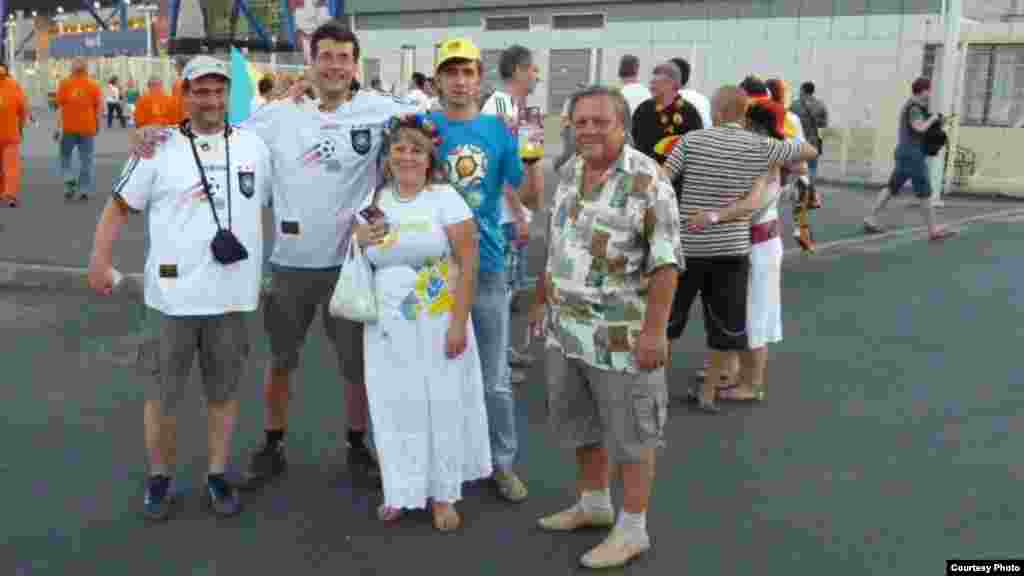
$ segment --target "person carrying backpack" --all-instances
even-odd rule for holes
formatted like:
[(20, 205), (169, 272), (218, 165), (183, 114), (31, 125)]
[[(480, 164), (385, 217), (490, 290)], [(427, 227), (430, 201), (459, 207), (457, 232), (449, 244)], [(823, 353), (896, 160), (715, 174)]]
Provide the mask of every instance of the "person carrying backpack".
[(940, 227), (936, 222), (935, 214), (931, 199), (932, 191), (926, 158), (931, 154), (927, 147), (929, 131), (937, 126), (941, 130), (943, 119), (942, 114), (929, 114), (929, 103), (931, 92), (931, 81), (926, 78), (919, 78), (912, 83), (912, 96), (903, 107), (900, 112), (898, 144), (895, 153), (895, 166), (886, 187), (881, 190), (869, 215), (864, 220), (864, 230), (870, 234), (882, 233), (884, 229), (877, 223), (877, 218), (893, 195), (897, 195), (909, 179), (915, 194), (921, 201), (922, 214), (927, 224), (930, 241), (940, 241), (955, 235), (955, 232)]
[[(792, 104), (790, 109), (800, 120), (805, 140), (817, 149), (820, 157), (823, 151), (823, 141), (819, 130), (828, 127), (828, 112), (825, 106), (815, 95), (815, 85), (811, 82), (805, 82), (801, 87), (801, 93), (799, 99)], [(808, 162), (809, 177), (805, 183), (813, 189), (815, 179), (817, 175), (818, 159)]]

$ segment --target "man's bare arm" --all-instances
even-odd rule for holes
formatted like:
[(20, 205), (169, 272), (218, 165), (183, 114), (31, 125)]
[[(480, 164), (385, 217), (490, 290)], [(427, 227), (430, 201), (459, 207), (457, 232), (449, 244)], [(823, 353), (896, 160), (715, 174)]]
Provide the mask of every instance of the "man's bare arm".
[(516, 207), (514, 202), (518, 202), (520, 206), (524, 205), (531, 210), (538, 210), (543, 206), (544, 184), (544, 178), (542, 161), (526, 165), (526, 178), (517, 193), (517, 198), (511, 202), (514, 209)]

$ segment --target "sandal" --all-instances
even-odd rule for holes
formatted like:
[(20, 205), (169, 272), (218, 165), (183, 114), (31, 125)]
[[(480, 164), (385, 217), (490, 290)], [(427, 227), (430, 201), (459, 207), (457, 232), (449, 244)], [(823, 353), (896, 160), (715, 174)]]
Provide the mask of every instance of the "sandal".
[(380, 521), (387, 522), (392, 522), (396, 521), (401, 517), (403, 513), (401, 509), (389, 507), (383, 504), (377, 508), (377, 516)]
[(452, 505), (443, 506), (433, 505), (433, 525), (438, 531), (446, 533), (455, 531), (461, 526), (461, 517)]
[[(732, 392), (738, 391), (740, 388), (740, 384), (732, 384), (727, 386), (716, 388), (716, 399), (723, 401), (741, 403), (754, 402), (758, 402), (763, 399), (763, 394), (756, 391), (754, 391), (752, 396), (735, 396)], [(728, 393), (725, 395), (721, 394), (724, 392)]]

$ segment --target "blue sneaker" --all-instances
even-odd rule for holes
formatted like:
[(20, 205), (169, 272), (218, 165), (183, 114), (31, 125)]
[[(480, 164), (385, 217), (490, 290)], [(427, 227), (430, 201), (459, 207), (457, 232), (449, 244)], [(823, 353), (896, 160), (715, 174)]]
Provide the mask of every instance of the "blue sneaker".
[(168, 520), (171, 514), (174, 497), (170, 490), (171, 482), (171, 478), (164, 475), (155, 475), (147, 479), (144, 503), (144, 516), (149, 520), (158, 522), (162, 522)]
[(203, 500), (206, 507), (219, 516), (224, 517), (230, 517), (238, 514), (242, 508), (239, 496), (237, 490), (227, 482), (223, 475), (208, 475)]

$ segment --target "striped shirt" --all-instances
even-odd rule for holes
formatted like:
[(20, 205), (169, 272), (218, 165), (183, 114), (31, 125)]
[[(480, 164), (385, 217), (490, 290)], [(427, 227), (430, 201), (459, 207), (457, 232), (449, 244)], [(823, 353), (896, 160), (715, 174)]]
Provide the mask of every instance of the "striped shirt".
[[(800, 147), (798, 143), (770, 139), (746, 130), (737, 124), (726, 124), (718, 127), (689, 133), (673, 150), (664, 165), (673, 180), (681, 179), (679, 206), (680, 218), (682, 223), (699, 211), (717, 211), (732, 205), (750, 192), (756, 179), (768, 173), (771, 165), (798, 159)], [(745, 218), (709, 226), (698, 232), (689, 232), (683, 224), (679, 230), (684, 251), (688, 258), (731, 256), (748, 254), (750, 250), (750, 218)]]

